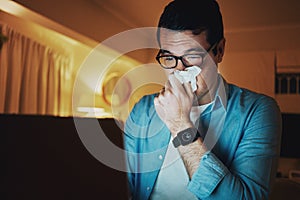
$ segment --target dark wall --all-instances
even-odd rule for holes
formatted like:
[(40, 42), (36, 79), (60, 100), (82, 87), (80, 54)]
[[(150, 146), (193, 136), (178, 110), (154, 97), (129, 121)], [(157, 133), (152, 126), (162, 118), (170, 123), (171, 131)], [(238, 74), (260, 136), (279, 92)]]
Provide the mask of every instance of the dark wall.
[[(72, 116), (68, 118), (45, 116), (0, 115), (0, 130), (1, 134), (0, 145), (1, 168), (0, 179), (0, 199), (10, 200), (19, 199), (44, 199), (48, 200), (59, 199), (102, 199), (109, 194), (111, 199), (126, 199), (127, 195), (127, 181), (125, 173), (113, 169), (104, 165), (92, 156), (86, 149), (82, 143), (76, 130)], [(104, 132), (108, 134), (111, 140), (118, 145), (122, 147), (122, 132), (115, 123), (114, 119), (100, 119), (99, 122)], [(88, 122), (95, 119), (78, 119), (88, 123)]]
[(282, 116), (282, 129), (283, 127), (281, 142), (281, 154), (279, 154), (283, 157), (294, 158), (300, 158), (300, 114), (293, 114), (283, 113)]
[[(79, 137), (72, 117), (33, 116), (27, 115), (1, 115), (0, 117), (0, 156), (1, 160), (0, 185), (0, 199), (14, 200), (15, 199), (41, 199), (46, 200), (59, 199), (102, 199), (105, 195), (109, 194), (111, 199), (127, 199), (127, 187), (126, 174), (108, 167), (104, 165), (96, 159), (86, 150)], [(281, 157), (300, 158), (299, 132), (300, 130), (300, 115), (290, 114), (282, 114), (283, 122), (283, 128), (281, 150)], [(113, 142), (121, 148), (123, 145), (122, 131), (113, 119), (96, 119), (107, 136)], [(95, 119), (85, 118), (77, 118), (83, 122), (88, 122)]]

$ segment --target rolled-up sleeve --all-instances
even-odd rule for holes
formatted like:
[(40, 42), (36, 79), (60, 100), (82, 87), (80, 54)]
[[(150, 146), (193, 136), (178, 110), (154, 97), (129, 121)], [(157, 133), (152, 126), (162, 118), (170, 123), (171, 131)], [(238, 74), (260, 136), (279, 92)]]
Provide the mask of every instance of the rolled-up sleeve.
[[(224, 164), (213, 152), (208, 152), (202, 157), (198, 168), (189, 182), (188, 189), (200, 199), (252, 199), (268, 199), (271, 185), (276, 173), (277, 165), (277, 160), (279, 155), (281, 132), (281, 115), (276, 102), (271, 98), (263, 96), (257, 100), (249, 110), (245, 110), (246, 114), (244, 120), (241, 116), (240, 122), (235, 123), (243, 123), (240, 130), (235, 134), (241, 134), (231, 162)], [(229, 136), (232, 134), (224, 132)]]
[(202, 158), (201, 163), (200, 161), (200, 166), (196, 173), (194, 174), (192, 179), (188, 186), (188, 189), (195, 194), (200, 198), (208, 197), (223, 178), (228, 172), (228, 170), (218, 159), (213, 153), (206, 153)]

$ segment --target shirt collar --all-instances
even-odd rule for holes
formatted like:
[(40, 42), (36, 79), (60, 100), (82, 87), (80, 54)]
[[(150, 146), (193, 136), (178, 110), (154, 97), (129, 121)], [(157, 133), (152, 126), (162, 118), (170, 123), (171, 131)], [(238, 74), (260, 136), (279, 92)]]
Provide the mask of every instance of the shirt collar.
[(225, 112), (227, 108), (227, 100), (228, 86), (226, 82), (220, 74), (218, 74), (217, 79), (217, 83), (215, 88), (213, 90), (215, 91), (214, 95), (215, 94), (212, 106), (207, 107), (210, 108), (205, 110), (211, 113), (214, 109), (223, 108)]
[(218, 88), (216, 93), (215, 102), (215, 106), (222, 106), (226, 111), (227, 107), (227, 100), (228, 86), (226, 82), (220, 74), (218, 74)]

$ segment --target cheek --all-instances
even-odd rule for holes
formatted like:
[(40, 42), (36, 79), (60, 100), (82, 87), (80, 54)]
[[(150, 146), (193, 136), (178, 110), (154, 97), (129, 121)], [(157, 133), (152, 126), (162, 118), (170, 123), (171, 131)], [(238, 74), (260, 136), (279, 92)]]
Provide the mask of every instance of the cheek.
[(203, 73), (202, 75), (203, 72), (202, 72), (196, 77), (197, 83), (198, 88), (197, 86), (197, 92), (203, 93), (204, 92), (207, 90), (207, 85), (203, 77), (202, 78)]

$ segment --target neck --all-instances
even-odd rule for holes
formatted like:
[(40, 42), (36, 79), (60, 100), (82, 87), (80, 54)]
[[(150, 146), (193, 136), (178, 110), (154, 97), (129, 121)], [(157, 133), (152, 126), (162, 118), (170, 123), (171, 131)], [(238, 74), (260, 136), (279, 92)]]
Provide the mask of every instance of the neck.
[(210, 94), (208, 90), (206, 93), (200, 96), (198, 96), (196, 97), (193, 105), (195, 106), (199, 106), (207, 104), (213, 101), (212, 100), (212, 99)]

